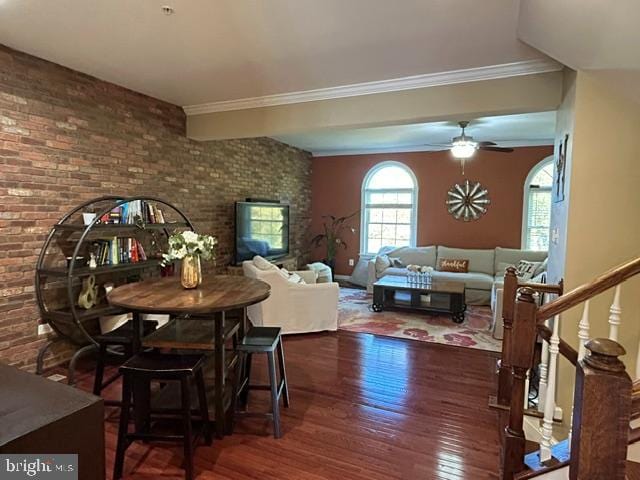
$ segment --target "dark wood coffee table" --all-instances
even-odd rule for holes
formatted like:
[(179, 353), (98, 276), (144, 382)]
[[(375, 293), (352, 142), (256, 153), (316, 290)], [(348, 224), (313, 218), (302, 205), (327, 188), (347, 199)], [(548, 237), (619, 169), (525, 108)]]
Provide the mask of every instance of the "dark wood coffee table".
[(461, 282), (449, 281), (434, 281), (428, 284), (409, 283), (406, 276), (384, 276), (373, 285), (373, 301), (372, 308), (376, 313), (391, 308), (401, 308), (419, 310), (436, 313), (444, 313), (449, 314), (455, 323), (462, 323), (465, 318), (466, 305), (465, 300), (465, 284)]

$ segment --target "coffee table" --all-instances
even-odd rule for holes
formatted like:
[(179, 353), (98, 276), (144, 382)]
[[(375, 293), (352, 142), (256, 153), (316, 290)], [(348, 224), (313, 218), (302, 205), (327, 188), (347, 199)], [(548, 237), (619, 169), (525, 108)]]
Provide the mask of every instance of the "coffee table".
[(465, 286), (464, 282), (446, 281), (439, 281), (435, 280), (430, 283), (425, 284), (409, 283), (407, 277), (401, 276), (384, 276), (373, 285), (373, 301), (372, 308), (376, 313), (391, 308), (400, 308), (427, 311), (428, 312), (449, 314), (455, 323), (462, 323), (465, 318), (466, 305), (465, 300)]

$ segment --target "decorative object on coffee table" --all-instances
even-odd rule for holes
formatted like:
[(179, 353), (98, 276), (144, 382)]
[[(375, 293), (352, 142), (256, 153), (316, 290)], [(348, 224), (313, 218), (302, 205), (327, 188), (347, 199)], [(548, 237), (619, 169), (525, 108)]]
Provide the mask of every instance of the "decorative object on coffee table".
[(215, 248), (218, 242), (216, 237), (198, 234), (192, 231), (184, 231), (170, 236), (169, 241), (169, 252), (163, 255), (163, 260), (162, 264), (166, 265), (177, 260), (182, 260), (181, 271), (181, 283), (184, 289), (189, 289), (196, 288), (202, 283), (201, 258), (205, 260), (215, 260)]
[(352, 235), (356, 232), (355, 228), (345, 224), (359, 213), (359, 210), (347, 216), (337, 217), (333, 215), (325, 215), (321, 217), (326, 220), (322, 223), (324, 232), (319, 234), (312, 238), (311, 243), (314, 247), (319, 247), (323, 242), (326, 243), (326, 256), (323, 261), (333, 270), (335, 266), (335, 258), (338, 247), (347, 248), (347, 244), (342, 237), (343, 231), (348, 230)]
[(462, 220), (466, 222), (478, 219), (487, 212), (487, 207), (490, 203), (487, 190), (478, 182), (473, 183), (468, 180), (461, 184), (456, 184), (448, 191), (446, 203), (449, 213), (457, 220)]
[(462, 323), (465, 318), (466, 305), (465, 300), (465, 286), (464, 282), (446, 281), (434, 281), (427, 283), (413, 283), (403, 276), (384, 276), (373, 285), (373, 301), (372, 308), (376, 313), (388, 308), (405, 308), (437, 313), (446, 313), (451, 315), (452, 320), (456, 323)]

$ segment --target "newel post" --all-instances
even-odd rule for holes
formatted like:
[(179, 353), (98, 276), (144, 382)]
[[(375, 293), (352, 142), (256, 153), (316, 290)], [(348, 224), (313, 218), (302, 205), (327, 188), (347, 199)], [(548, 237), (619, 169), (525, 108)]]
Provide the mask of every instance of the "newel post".
[(511, 383), (512, 377), (510, 351), (513, 340), (513, 332), (512, 334), (516, 294), (518, 286), (518, 280), (515, 267), (508, 267), (505, 273), (502, 299), (503, 337), (501, 358), (498, 376), (498, 387), (497, 402), (498, 406), (507, 407), (510, 405), (511, 393)]
[(627, 451), (630, 415), (632, 383), (624, 365), (618, 358), (626, 353), (623, 347), (615, 341), (607, 339), (593, 339), (586, 344), (587, 354), (577, 367), (574, 400), (574, 408), (572, 426), (570, 475), (570, 480), (581, 480), (601, 478), (611, 480), (624, 480)]
[(536, 322), (537, 305), (534, 299), (534, 291), (528, 287), (522, 287), (518, 292), (513, 318), (511, 343), (509, 351), (509, 357), (512, 371), (509, 419), (508, 425), (505, 429), (505, 437), (503, 457), (503, 480), (511, 480), (516, 472), (524, 470), (525, 438), (523, 426), (526, 373), (533, 363), (536, 335), (537, 335)]

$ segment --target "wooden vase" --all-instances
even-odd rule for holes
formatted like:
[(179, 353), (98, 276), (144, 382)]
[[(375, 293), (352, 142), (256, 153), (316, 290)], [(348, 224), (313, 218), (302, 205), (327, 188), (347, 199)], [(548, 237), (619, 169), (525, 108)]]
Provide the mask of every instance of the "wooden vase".
[(199, 255), (188, 255), (183, 258), (181, 268), (181, 283), (184, 289), (189, 289), (197, 288), (202, 282), (202, 275), (200, 257)]

